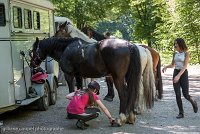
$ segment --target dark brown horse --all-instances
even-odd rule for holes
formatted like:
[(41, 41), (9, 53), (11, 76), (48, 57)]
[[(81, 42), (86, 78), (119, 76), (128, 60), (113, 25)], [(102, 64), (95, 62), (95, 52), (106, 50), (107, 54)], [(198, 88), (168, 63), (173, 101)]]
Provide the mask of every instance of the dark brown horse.
[[(119, 112), (120, 116), (116, 121), (120, 127), (127, 122), (130, 123), (135, 123), (135, 114), (134, 110), (136, 103), (136, 99), (140, 91), (140, 86), (141, 78), (144, 71), (147, 77), (145, 77), (149, 80), (144, 80), (147, 85), (143, 87), (149, 87), (144, 89), (144, 98), (146, 106), (150, 109), (153, 105), (153, 88), (154, 78), (151, 79), (152, 73), (152, 60), (148, 65), (149, 61), (147, 59), (144, 61), (148, 61), (144, 64), (146, 64), (145, 71), (142, 66), (141, 60), (140, 53), (142, 54), (136, 45), (134, 45), (127, 41), (119, 39), (107, 39), (99, 43), (89, 44), (81, 39), (77, 38), (71, 38), (69, 39), (52, 37), (47, 39), (39, 40), (38, 37), (33, 45), (33, 54), (31, 62), (31, 66), (36, 67), (40, 65), (43, 60), (48, 56), (52, 57), (54, 60), (58, 61), (61, 68), (65, 75), (66, 80), (68, 84), (70, 92), (74, 91), (73, 79), (76, 75), (84, 77), (93, 78), (98, 78), (106, 75), (111, 74), (116, 88), (118, 92), (120, 101), (120, 105)], [(145, 49), (143, 52), (148, 58), (152, 56), (147, 55)], [(128, 114), (128, 116), (125, 115)]]
[[(156, 95), (155, 98), (162, 99), (163, 89), (162, 79), (161, 72), (160, 67), (161, 69), (161, 62), (159, 53), (157, 51), (150, 47), (145, 45), (139, 45), (141, 46), (148, 49), (150, 52), (152, 57), (153, 63), (153, 68), (155, 80), (156, 91)], [(83, 27), (81, 31), (87, 35), (88, 35), (89, 38), (93, 38), (98, 41), (99, 41), (103, 40), (107, 38), (106, 36), (97, 32), (90, 27)], [(114, 95), (113, 82), (112, 77), (106, 77), (106, 80), (108, 88), (108, 93), (105, 97), (104, 99), (110, 101), (112, 101), (114, 97)]]

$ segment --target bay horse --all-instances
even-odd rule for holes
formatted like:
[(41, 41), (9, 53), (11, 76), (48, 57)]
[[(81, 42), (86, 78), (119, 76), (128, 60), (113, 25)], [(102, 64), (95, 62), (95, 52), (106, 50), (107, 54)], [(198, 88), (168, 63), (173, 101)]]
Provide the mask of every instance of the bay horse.
[[(153, 67), (155, 82), (156, 89), (155, 98), (162, 99), (163, 95), (163, 87), (161, 71), (161, 62), (159, 53), (157, 51), (150, 47), (145, 45), (139, 45), (141, 46), (148, 49), (150, 51), (152, 58), (153, 63)], [(108, 38), (108, 37), (100, 33), (99, 33), (92, 28), (90, 27), (85, 27), (80, 30), (87, 35), (88, 35), (89, 38), (92, 38), (98, 41), (104, 40), (104, 39)], [(112, 101), (114, 97), (114, 93), (113, 82), (112, 77), (104, 77), (106, 78), (106, 82), (108, 87), (108, 92), (104, 99), (108, 101)]]
[[(151, 67), (153, 67), (152, 63), (147, 61), (152, 61), (151, 54), (142, 47), (141, 46), (137, 46), (140, 52), (141, 56), (142, 66), (142, 71), (141, 69), (142, 75), (143, 76), (142, 78), (140, 82), (140, 90), (139, 95), (137, 98), (137, 104), (135, 108), (135, 112), (136, 110), (137, 114), (141, 114), (145, 107), (144, 102), (144, 88), (146, 84), (147, 81), (145, 81), (146, 80), (148, 80), (148, 78), (152, 78), (153, 77), (148, 77), (148, 75), (145, 75), (145, 73), (144, 69), (146, 70), (148, 70), (144, 68), (146, 68), (147, 64), (151, 64), (150, 68)], [(89, 42), (90, 42), (89, 40), (85, 38), (86, 34), (84, 37), (78, 36), (83, 34), (84, 33), (79, 33), (77, 29), (73, 27), (69, 24), (69, 26), (67, 22), (66, 22), (59, 26), (58, 32), (57, 30), (55, 36), (56, 37), (63, 37), (65, 38), (78, 37), (82, 38), (84, 41)], [(108, 95), (112, 94), (111, 95), (113, 96), (105, 96), (104, 100), (112, 101), (114, 96), (113, 79), (111, 75), (106, 75), (105, 78), (106, 78), (106, 82), (108, 87)], [(78, 88), (78, 85), (82, 87), (82, 77), (78, 76), (76, 76), (77, 86)], [(153, 87), (151, 84), (151, 80), (150, 82), (149, 86), (150, 85), (151, 85), (153, 89)], [(153, 70), (153, 68), (151, 69), (147, 67), (148, 69)], [(150, 74), (150, 76), (154, 76), (152, 75)], [(144, 77), (144, 82), (143, 79), (143, 77)], [(156, 81), (154, 80), (152, 80), (152, 81)], [(75, 30), (76, 32), (74, 32)], [(149, 72), (151, 72), (150, 70)], [(146, 88), (148, 88), (147, 86)], [(70, 29), (72, 30), (69, 30)]]
[[(116, 88), (119, 95), (120, 104), (119, 111), (119, 116), (116, 120), (117, 125), (121, 126), (126, 123), (134, 123), (136, 118), (134, 110), (136, 103), (136, 99), (139, 93), (140, 88), (139, 88), (141, 80), (142, 75), (141, 70), (141, 58), (140, 51), (137, 46), (127, 41), (120, 39), (107, 39), (97, 43), (89, 44), (83, 40), (79, 38), (70, 38), (68, 39), (64, 38), (53, 37), (41, 40), (37, 38), (33, 45), (31, 63), (31, 67), (38, 67), (41, 63), (48, 55), (58, 62), (61, 68), (65, 75), (66, 80), (69, 86), (69, 91), (73, 93), (74, 89), (73, 80), (75, 75), (92, 78), (98, 78), (106, 75), (111, 74)], [(151, 74), (151, 64), (147, 64), (145, 70), (148, 80), (144, 80), (147, 88), (143, 89), (145, 94), (144, 99), (147, 108), (152, 108), (153, 104), (153, 91), (154, 79), (149, 78), (153, 72)]]

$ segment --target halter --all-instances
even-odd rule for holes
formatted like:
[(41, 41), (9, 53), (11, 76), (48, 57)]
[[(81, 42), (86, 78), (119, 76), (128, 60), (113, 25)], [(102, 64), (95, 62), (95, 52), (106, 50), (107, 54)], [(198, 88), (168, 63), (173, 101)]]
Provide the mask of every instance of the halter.
[(68, 32), (66, 33), (70, 35), (72, 31), (69, 32), (68, 29), (69, 31), (68, 25), (73, 25), (69, 22), (67, 22), (64, 29), (66, 31), (64, 32)]

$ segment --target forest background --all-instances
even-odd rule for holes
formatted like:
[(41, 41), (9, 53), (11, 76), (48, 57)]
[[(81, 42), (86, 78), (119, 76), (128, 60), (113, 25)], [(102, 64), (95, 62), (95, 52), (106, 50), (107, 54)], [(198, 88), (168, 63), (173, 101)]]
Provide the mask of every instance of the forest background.
[(190, 56), (190, 64), (200, 64), (200, 1), (198, 0), (51, 0), (55, 6), (55, 15), (69, 18), (78, 29), (88, 26), (92, 27), (98, 32), (103, 34), (108, 31), (113, 35), (119, 38), (125, 39), (130, 41), (134, 43), (140, 43), (145, 44), (155, 49), (159, 52), (161, 56), (162, 64), (166, 64), (170, 63), (174, 49), (173, 45), (176, 38), (180, 37), (184, 39), (186, 43), (189, 48)]

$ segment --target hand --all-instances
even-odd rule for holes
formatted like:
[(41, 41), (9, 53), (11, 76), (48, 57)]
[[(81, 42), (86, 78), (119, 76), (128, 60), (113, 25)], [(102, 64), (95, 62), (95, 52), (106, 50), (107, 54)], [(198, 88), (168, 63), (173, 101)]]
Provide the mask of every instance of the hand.
[(173, 82), (176, 83), (179, 81), (180, 77), (179, 76), (175, 76)]
[(109, 121), (111, 125), (115, 120), (115, 119), (111, 117), (110, 119), (109, 117)]

